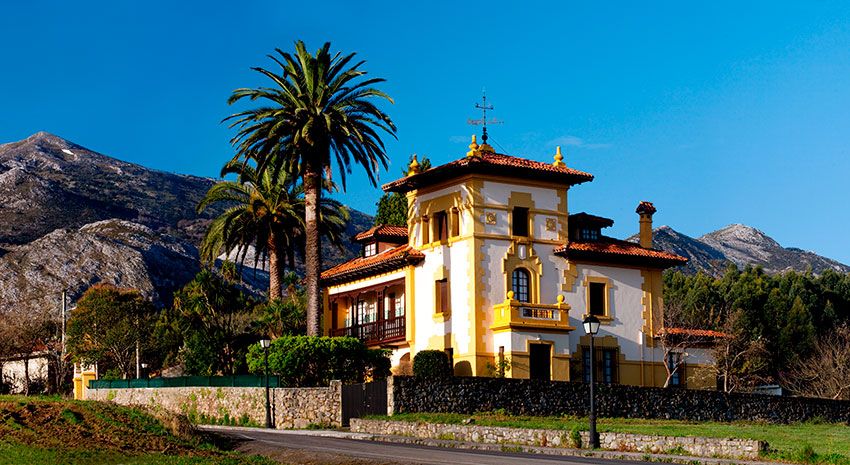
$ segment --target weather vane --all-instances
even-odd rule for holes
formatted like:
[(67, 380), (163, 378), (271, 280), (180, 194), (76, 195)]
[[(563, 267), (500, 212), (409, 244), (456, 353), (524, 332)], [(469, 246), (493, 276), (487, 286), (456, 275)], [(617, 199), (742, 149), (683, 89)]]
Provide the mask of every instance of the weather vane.
[(482, 119), (468, 119), (468, 124), (473, 125), (479, 125), (483, 126), (482, 137), (483, 144), (486, 144), (488, 139), (487, 128), (487, 124), (501, 124), (504, 122), (493, 118), (487, 121), (487, 111), (495, 109), (492, 104), (487, 104), (486, 91), (482, 91), (482, 99), (481, 103), (476, 103), (474, 108), (482, 110)]

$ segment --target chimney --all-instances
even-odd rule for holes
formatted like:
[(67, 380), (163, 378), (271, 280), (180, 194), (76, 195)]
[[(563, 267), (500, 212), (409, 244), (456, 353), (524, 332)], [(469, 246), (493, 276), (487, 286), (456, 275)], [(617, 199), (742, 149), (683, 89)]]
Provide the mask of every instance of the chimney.
[(652, 216), (657, 210), (651, 202), (645, 201), (641, 201), (636, 210), (640, 217), (639, 224), (639, 243), (642, 248), (653, 248), (653, 235)]

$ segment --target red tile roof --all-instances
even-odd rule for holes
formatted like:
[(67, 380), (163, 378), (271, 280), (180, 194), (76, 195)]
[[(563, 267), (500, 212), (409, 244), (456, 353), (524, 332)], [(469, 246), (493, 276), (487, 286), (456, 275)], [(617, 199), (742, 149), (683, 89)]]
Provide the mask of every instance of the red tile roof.
[(386, 225), (377, 225), (354, 236), (354, 241), (363, 241), (374, 237), (377, 238), (402, 239), (406, 242), (408, 235), (408, 231), (407, 227)]
[(722, 332), (711, 330), (670, 327), (662, 330), (662, 334), (679, 335), (683, 335), (699, 337), (716, 338), (722, 338), (727, 337), (727, 334)]
[(593, 175), (567, 167), (501, 154), (483, 152), (475, 156), (466, 157), (435, 167), (423, 172), (396, 180), (383, 186), (384, 191), (404, 192), (455, 177), (474, 173), (499, 175), (517, 178), (527, 178), (573, 185), (593, 180)]
[(359, 257), (333, 267), (321, 273), (321, 280), (327, 284), (332, 284), (348, 280), (394, 270), (409, 264), (414, 264), (424, 259), (423, 253), (406, 244), (383, 251), (370, 257)]
[(674, 254), (655, 249), (647, 249), (631, 242), (615, 239), (602, 235), (598, 241), (572, 241), (555, 249), (554, 253), (570, 259), (577, 259), (596, 260), (606, 262), (612, 261), (614, 262), (663, 268), (683, 265), (688, 262), (687, 258)]

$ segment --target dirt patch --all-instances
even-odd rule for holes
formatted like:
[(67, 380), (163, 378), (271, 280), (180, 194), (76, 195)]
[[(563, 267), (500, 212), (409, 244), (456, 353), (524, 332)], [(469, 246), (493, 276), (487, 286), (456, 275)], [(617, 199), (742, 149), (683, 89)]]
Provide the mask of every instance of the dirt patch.
[(18, 400), (0, 400), (0, 441), (24, 444), (42, 448), (62, 450), (76, 449), (81, 450), (103, 450), (118, 451), (131, 454), (153, 452), (186, 455), (210, 455), (216, 453), (208, 448), (200, 450), (195, 449), (202, 443), (201, 439), (193, 434), (187, 421), (178, 417), (170, 416), (161, 420), (148, 412), (107, 403), (87, 401), (39, 400), (22, 398)]

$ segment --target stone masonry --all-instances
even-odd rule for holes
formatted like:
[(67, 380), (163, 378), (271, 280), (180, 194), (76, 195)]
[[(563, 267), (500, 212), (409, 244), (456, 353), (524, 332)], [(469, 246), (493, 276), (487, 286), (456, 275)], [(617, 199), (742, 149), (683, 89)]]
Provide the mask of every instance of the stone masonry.
[[(155, 388), (89, 389), (89, 399), (114, 402), (119, 404), (149, 407), (187, 415), (193, 421), (265, 424), (265, 389), (252, 387), (166, 387)], [(332, 380), (329, 387), (303, 388), (274, 388), (270, 390), (270, 396), (274, 426), (279, 429), (304, 428), (311, 424), (329, 427), (340, 427), (342, 423), (341, 382)]]
[[(689, 421), (752, 421), (785, 424), (817, 419), (830, 422), (850, 422), (850, 401), (723, 392), (703, 390), (652, 388), (621, 385), (599, 385), (595, 391), (599, 417), (645, 418), (650, 419), (675, 419)], [(587, 385), (583, 383), (477, 377), (457, 377), (441, 380), (397, 376), (388, 384), (389, 396), (392, 400), (392, 413), (440, 412), (469, 414), (500, 410), (512, 415), (553, 416), (567, 415), (582, 416), (587, 415), (589, 394)]]
[[(438, 424), (417, 422), (353, 419), (350, 424), (352, 432), (380, 435), (396, 435), (420, 438), (464, 441), (480, 443), (552, 447), (586, 447), (589, 443), (589, 433), (581, 432), (581, 444), (576, 444), (570, 431), (465, 425)], [(604, 432), (599, 434), (601, 449), (625, 452), (668, 453), (685, 453), (696, 456), (713, 457), (723, 457), (739, 459), (757, 459), (760, 451), (767, 449), (767, 444), (757, 440), (659, 436)]]

